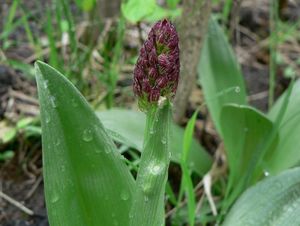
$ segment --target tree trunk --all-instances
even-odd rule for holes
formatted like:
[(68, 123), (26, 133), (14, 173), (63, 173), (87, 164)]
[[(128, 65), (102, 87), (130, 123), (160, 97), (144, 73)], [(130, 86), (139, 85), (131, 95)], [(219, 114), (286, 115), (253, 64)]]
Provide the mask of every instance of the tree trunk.
[(174, 102), (174, 120), (178, 123), (180, 123), (185, 114), (190, 94), (196, 83), (197, 70), (197, 66), (199, 61), (202, 44), (204, 38), (206, 33), (211, 10), (211, 0), (183, 0), (183, 14), (181, 19), (178, 24), (179, 40), (180, 47), (181, 53), (180, 57), (181, 65), (181, 71), (179, 83), (176, 96)]

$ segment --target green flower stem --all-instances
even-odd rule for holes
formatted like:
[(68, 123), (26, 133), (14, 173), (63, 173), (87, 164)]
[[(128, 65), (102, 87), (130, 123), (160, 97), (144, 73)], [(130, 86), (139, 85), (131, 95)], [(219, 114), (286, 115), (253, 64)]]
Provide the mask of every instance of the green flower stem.
[(131, 226), (157, 226), (164, 225), (164, 196), (166, 183), (168, 174), (168, 170), (170, 159), (170, 153), (168, 148), (169, 144), (169, 135), (171, 120), (171, 103), (166, 99), (159, 103), (159, 106), (152, 106), (147, 112), (147, 119), (145, 132), (144, 149), (142, 153), (139, 171), (138, 172), (136, 184), (136, 190), (130, 215)]

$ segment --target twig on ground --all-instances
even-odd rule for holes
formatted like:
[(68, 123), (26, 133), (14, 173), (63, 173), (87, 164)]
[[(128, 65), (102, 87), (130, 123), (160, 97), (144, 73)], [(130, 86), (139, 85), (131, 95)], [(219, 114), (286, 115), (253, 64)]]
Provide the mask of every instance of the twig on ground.
[(1, 191), (0, 192), (0, 198), (2, 198), (11, 204), (18, 208), (25, 213), (31, 216), (34, 215), (34, 212), (30, 209), (25, 206), (21, 203), (17, 201), (5, 194)]

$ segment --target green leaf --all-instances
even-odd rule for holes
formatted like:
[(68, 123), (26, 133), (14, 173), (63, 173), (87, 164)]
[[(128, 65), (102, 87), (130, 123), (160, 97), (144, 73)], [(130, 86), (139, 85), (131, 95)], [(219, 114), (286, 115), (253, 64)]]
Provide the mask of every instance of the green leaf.
[(266, 159), (271, 155), (273, 150), (277, 143), (277, 135), (276, 139), (272, 140), (271, 147), (264, 151), (266, 141), (273, 128), (273, 123), (264, 115), (253, 108), (245, 106), (231, 104), (223, 107), (221, 114), (221, 127), (224, 139), (224, 144), (227, 155), (230, 172), (229, 179), (229, 185), (228, 189), (235, 189), (236, 195), (243, 191), (244, 187), (258, 180), (267, 169), (265, 169), (265, 163), (260, 160)]
[(222, 226), (246, 226), (244, 225), (253, 226), (264, 225), (281, 226), (285, 225), (292, 226), (296, 226), (300, 225), (300, 168), (294, 168), (286, 171), (277, 176), (267, 178), (256, 185), (248, 189), (238, 200), (232, 208), (226, 218)]
[(35, 118), (29, 117), (21, 119), (17, 122), (16, 128), (17, 127), (18, 129), (22, 129), (25, 128), (31, 124), (33, 124), (31, 123), (35, 120), (33, 119)]
[(145, 18), (147, 21), (151, 22), (155, 22), (162, 19), (167, 18), (175, 18), (180, 16), (182, 11), (180, 8), (172, 9), (166, 9), (157, 5), (155, 9), (152, 14), (151, 14)]
[(190, 150), (191, 144), (193, 137), (194, 129), (198, 112), (198, 111), (199, 110), (195, 111), (192, 117), (188, 122), (188, 123), (184, 132), (183, 153), (181, 160), (182, 178), (182, 185), (184, 190), (186, 191), (188, 200), (188, 211), (189, 225), (194, 226), (195, 222), (195, 214), (196, 204), (194, 191), (193, 182), (189, 171), (187, 166), (188, 164), (188, 157)]
[[(123, 143), (140, 151), (142, 150), (143, 146), (145, 123), (146, 120), (145, 115), (141, 112), (134, 111), (128, 110), (114, 109), (112, 110), (98, 112), (99, 117), (112, 138), (117, 141)], [(193, 138), (191, 145), (191, 149), (189, 155), (188, 162), (188, 166), (193, 170), (199, 174), (203, 175), (211, 168), (212, 161), (209, 155), (199, 143)], [(170, 150), (172, 153), (171, 160), (175, 162), (180, 163), (181, 159), (183, 143), (183, 139), (184, 133), (183, 129), (173, 123), (171, 125), (171, 135)]]
[(140, 21), (153, 13), (157, 5), (155, 0), (146, 0), (142, 1), (138, 0), (128, 0), (124, 5), (124, 2), (121, 6), (121, 9), (123, 14), (126, 19), (133, 23), (139, 22)]
[(127, 226), (129, 223), (129, 214), (134, 187), (134, 182), (133, 178), (109, 136), (107, 134), (102, 124), (87, 102), (74, 86), (60, 73), (45, 63), (36, 62), (36, 77), (38, 88), (41, 111), (42, 134), (43, 148), (43, 165), (46, 201), (50, 225), (55, 226), (81, 226), (85, 225), (92, 226), (119, 224)]
[(168, 6), (168, 7), (174, 9), (172, 8), (176, 8), (180, 1), (181, 0), (166, 0), (166, 2)]
[(246, 91), (242, 75), (238, 64), (234, 56), (234, 54), (220, 26), (212, 19), (210, 19), (208, 32), (201, 54), (200, 61), (198, 67), (199, 81), (203, 89), (206, 102), (215, 125), (219, 133), (222, 135), (220, 123), (220, 113), (224, 104), (233, 103), (246, 105)]
[(172, 18), (179, 16), (181, 13), (181, 9), (177, 8), (171, 9), (166, 9), (158, 5), (155, 0), (146, 0), (142, 1), (138, 0), (128, 0), (127, 2), (121, 5), (121, 9), (123, 14), (126, 19), (132, 23), (136, 23), (145, 20), (149, 22), (154, 22), (158, 20), (171, 17)]
[(3, 152), (0, 152), (0, 161), (5, 161), (13, 158), (15, 154), (15, 152), (11, 150), (7, 150)]
[(15, 140), (15, 138), (17, 134), (17, 129), (15, 128), (10, 128), (6, 130), (1, 138), (1, 142), (3, 143), (7, 143), (12, 141), (14, 138)]
[[(270, 172), (276, 174), (295, 165), (300, 163), (300, 141), (299, 137), (300, 131), (300, 112), (299, 108), (300, 104), (300, 80), (295, 82), (289, 101), (289, 102), (282, 120), (279, 126), (279, 135), (280, 137), (278, 145), (273, 155), (268, 167)], [(276, 118), (280, 111), (280, 110), (284, 103), (287, 94), (287, 90), (279, 99), (271, 109), (269, 113), (269, 117), (275, 122)]]

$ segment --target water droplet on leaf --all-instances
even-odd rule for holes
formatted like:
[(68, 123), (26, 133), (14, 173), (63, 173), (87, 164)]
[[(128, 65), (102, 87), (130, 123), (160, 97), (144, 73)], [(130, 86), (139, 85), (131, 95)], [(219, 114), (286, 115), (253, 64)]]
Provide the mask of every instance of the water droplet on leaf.
[(101, 149), (96, 149), (95, 152), (96, 153), (98, 154), (102, 152)]
[(162, 144), (167, 144), (167, 140), (166, 137), (163, 137), (161, 140)]
[(91, 129), (85, 129), (83, 132), (83, 136), (82, 137), (84, 141), (88, 142), (92, 141), (93, 137), (93, 134)]
[(161, 165), (157, 164), (158, 165), (153, 165), (150, 167), (148, 168), (150, 168), (150, 172), (154, 175), (159, 175), (162, 171), (164, 167), (165, 166)]
[(55, 108), (57, 107), (57, 101), (55, 97), (54, 96), (50, 96), (50, 102), (52, 107)]
[(49, 81), (47, 80), (46, 79), (43, 83), (44, 88), (47, 89), (48, 87), (48, 85)]
[(270, 174), (267, 170), (263, 170), (265, 171), (263, 172), (265, 177), (269, 176)]
[(51, 119), (48, 113), (46, 113), (45, 116), (45, 120), (47, 124), (50, 123)]
[(121, 200), (126, 201), (129, 199), (129, 193), (128, 192), (124, 190), (124, 191), (121, 192)]
[(78, 105), (77, 101), (74, 99), (73, 100), (72, 98), (71, 103), (73, 107), (77, 107)]
[(55, 203), (59, 201), (59, 197), (57, 193), (53, 193), (53, 194), (50, 201), (51, 203)]

